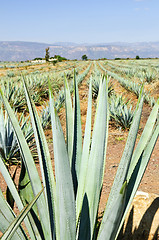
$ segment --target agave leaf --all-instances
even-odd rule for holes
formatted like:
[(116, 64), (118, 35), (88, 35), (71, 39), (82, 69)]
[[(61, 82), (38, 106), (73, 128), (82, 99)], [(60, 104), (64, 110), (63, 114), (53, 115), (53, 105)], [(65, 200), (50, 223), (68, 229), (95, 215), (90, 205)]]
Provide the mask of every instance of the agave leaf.
[(41, 194), (43, 190), (43, 188), (38, 195), (33, 199), (31, 203), (26, 206), (21, 212), (13, 221), (3, 235), (1, 239), (2, 240), (7, 240), (11, 239), (13, 235), (23, 220), (29, 212), (32, 207), (35, 203)]
[(1, 150), (2, 151), (3, 148), (4, 150), (4, 144), (3, 146), (5, 133), (4, 124), (5, 126), (3, 111), (2, 107), (1, 106), (0, 120), (0, 143), (2, 143), (2, 146), (0, 146), (0, 154), (2, 154)]
[[(99, 92), (97, 108), (96, 117), (93, 132), (92, 141), (89, 159), (85, 190), (85, 197), (83, 203), (83, 209), (81, 215), (84, 217), (80, 220), (81, 224), (79, 228), (79, 239), (92, 239), (94, 232), (94, 230), (99, 202), (103, 179), (103, 175), (105, 164), (105, 156), (106, 150), (105, 152), (106, 147), (108, 134), (107, 129), (108, 121), (107, 123), (108, 118), (107, 115), (108, 111), (107, 106), (107, 86), (106, 79), (104, 79), (103, 84), (101, 80), (101, 86)], [(89, 231), (85, 232), (86, 225), (88, 230)]]
[(109, 224), (110, 218), (112, 222), (112, 220), (109, 216), (111, 215), (115, 217), (120, 211), (120, 216), (122, 216), (123, 208), (123, 203), (121, 200), (119, 206), (118, 204), (119, 209), (115, 208), (114, 207), (118, 198), (122, 200), (120, 197), (120, 192), (123, 185), (126, 180), (127, 175), (129, 166), (130, 166), (131, 159), (135, 144), (138, 130), (142, 111), (143, 101), (143, 97), (142, 97), (138, 106), (137, 105), (137, 110), (134, 116), (133, 122), (130, 129), (128, 137), (122, 157), (115, 177), (107, 203), (106, 207), (102, 221), (99, 231), (98, 239), (103, 239), (103, 235), (104, 237), (106, 233), (108, 238), (108, 239), (112, 239), (111, 237), (112, 233), (114, 235), (117, 230), (116, 226), (118, 226), (120, 221), (120, 219), (118, 216), (118, 222), (114, 221), (114, 224), (112, 228), (112, 232), (109, 232), (110, 235), (108, 235)]
[[(10, 224), (11, 224), (15, 217), (15, 215), (11, 208), (7, 203), (2, 193), (1, 188), (0, 190), (0, 230), (3, 234), (4, 233)], [(23, 230), (20, 225), (16, 232), (12, 238), (14, 240), (18, 239), (20, 240), (24, 240), (28, 239)]]
[[(41, 183), (40, 178), (37, 171), (34, 160), (32, 156), (26, 141), (20, 127), (12, 109), (11, 108), (7, 100), (4, 96), (1, 90), (0, 89), (0, 93), (2, 97), (3, 101), (4, 104), (6, 108), (16, 135), (20, 150), (21, 151), (22, 159), (23, 160), (29, 176), (33, 190), (35, 196), (41, 191), (42, 187)], [(49, 220), (48, 213), (46, 210), (47, 208), (46, 202), (43, 192), (41, 196), (38, 200), (37, 203), (37, 204), (40, 217), (41, 221), (44, 234), (46, 239), (48, 238), (48, 235), (51, 239), (50, 233), (51, 235), (50, 226), (48, 223)]]
[[(34, 197), (34, 196), (31, 186), (30, 180), (24, 164), (22, 161), (21, 166), (21, 171), (19, 179), (19, 182), (18, 191), (24, 206), (29, 203), (31, 202)], [(35, 210), (35, 214), (38, 216), (37, 206), (35, 204), (33, 208)]]
[[(154, 147), (157, 140), (159, 136), (159, 124), (158, 122), (155, 126), (154, 131), (152, 128), (151, 131), (151, 137), (150, 137), (146, 146), (143, 150), (140, 155), (135, 154), (138, 156), (138, 160), (134, 168), (130, 178), (128, 179), (127, 186), (126, 201), (125, 206), (125, 210), (121, 220), (120, 225), (118, 232), (116, 236), (116, 238), (121, 228), (127, 213), (130, 206), (137, 190), (145, 171), (149, 161)], [(152, 111), (153, 114), (150, 114), (148, 121), (147, 122), (149, 126), (150, 121), (154, 121), (153, 116), (154, 118), (154, 108), (156, 111), (156, 107), (155, 105)], [(140, 140), (142, 137), (141, 135), (141, 137)]]
[(136, 113), (139, 107), (139, 105), (143, 96), (144, 92), (144, 84), (142, 84), (140, 88), (139, 96), (138, 97), (138, 101), (136, 107), (134, 115)]
[(82, 150), (82, 140), (81, 123), (80, 105), (79, 99), (78, 86), (76, 78), (75, 71), (74, 72), (74, 129), (73, 134), (74, 132), (73, 139), (73, 149), (72, 162), (72, 166), (71, 171), (72, 169), (72, 175), (74, 188), (75, 196), (76, 196), (78, 185), (78, 181), (80, 169), (81, 160)]
[[(21, 165), (21, 171), (19, 181), (19, 188), (18, 186), (19, 194), (20, 196), (24, 206), (25, 206), (31, 202), (34, 198), (34, 196), (31, 185), (29, 177), (24, 164), (22, 160)], [(40, 240), (43, 239), (43, 233), (40, 221), (39, 222), (37, 206), (35, 203), (34, 205), (28, 214), (29, 220), (30, 218), (31, 225), (34, 230), (34, 231), (36, 238)]]
[[(125, 203), (126, 199), (127, 183), (126, 181), (123, 185), (121, 190), (117, 197), (113, 203), (114, 204), (112, 208), (113, 209), (112, 213), (108, 216), (107, 221), (107, 223), (105, 225), (105, 231), (102, 231), (101, 234), (98, 239), (104, 239), (104, 237), (107, 236), (107, 239), (115, 239), (116, 233), (118, 230), (120, 222), (122, 216), (121, 214), (124, 210)], [(106, 235), (105, 234), (106, 232)]]
[(66, 117), (66, 127), (67, 135), (66, 133), (67, 143), (67, 148), (70, 164), (71, 167), (72, 165), (72, 158), (73, 142), (73, 113), (71, 97), (68, 83), (66, 78), (66, 74), (65, 76), (64, 81), (65, 92), (64, 90), (65, 94), (65, 101)]
[(86, 177), (88, 165), (89, 154), (91, 135), (91, 127), (92, 109), (92, 78), (90, 79), (89, 90), (89, 95), (88, 102), (87, 115), (85, 131), (83, 146), (82, 156), (81, 163), (79, 178), (79, 182), (78, 186), (76, 202), (76, 220), (78, 220), (82, 208), (82, 204), (84, 196), (85, 187), (86, 181)]
[[(10, 191), (8, 186), (7, 185), (6, 195), (6, 199), (11, 208), (13, 209), (14, 205), (14, 201), (15, 202), (13, 197)], [(14, 181), (18, 167), (18, 165), (15, 170), (12, 178), (13, 182), (14, 182)]]
[[(147, 166), (150, 159), (151, 155), (156, 143), (159, 136), (159, 124), (157, 124), (153, 133), (149, 141), (140, 157), (137, 164), (138, 164), (138, 166), (136, 165), (129, 181), (128, 180), (128, 184), (127, 199), (130, 194), (132, 199), (133, 198), (135, 194), (143, 176)], [(135, 172), (138, 167), (139, 167), (137, 174), (135, 174)], [(132, 183), (134, 183), (135, 181), (135, 184), (133, 184), (133, 190), (132, 187)], [(141, 162), (140, 164), (138, 163)]]
[(159, 98), (158, 100), (153, 108), (149, 117), (146, 124), (142, 134), (139, 142), (135, 150), (132, 158), (131, 163), (128, 174), (127, 178), (128, 182), (130, 178), (137, 163), (137, 162), (141, 155), (151, 136), (152, 132), (153, 129), (155, 124), (158, 113), (159, 105)]
[(56, 185), (56, 209), (55, 213), (56, 221), (56, 235), (57, 239), (65, 240), (66, 239), (73, 240), (75, 239), (76, 231), (76, 227), (75, 223), (76, 219), (75, 214), (75, 200), (73, 188), (73, 184), (70, 165), (69, 162), (68, 155), (65, 143), (64, 135), (63, 134), (61, 125), (56, 112), (55, 113), (55, 108), (53, 96), (51, 89), (49, 90), (50, 98), (50, 103), (51, 119), (53, 136), (54, 156), (55, 167)]
[(50, 223), (51, 224), (50, 229), (51, 229), (52, 239), (54, 238), (54, 216), (53, 218), (54, 210), (54, 198), (56, 189), (55, 188), (55, 183), (53, 171), (50, 156), (48, 147), (44, 132), (41, 123), (35, 106), (32, 100), (31, 99), (28, 89), (26, 85), (25, 80), (23, 80), (27, 103), (29, 109), (32, 122), (37, 148), (39, 159), (41, 170), (43, 181), (43, 183), (45, 187), (45, 194), (47, 205), (50, 221), (48, 222), (44, 222), (45, 225)]
[[(2, 159), (0, 155), (0, 169), (2, 174), (9, 189), (17, 205), (19, 210), (21, 211), (24, 207), (24, 206), (21, 200), (17, 190), (13, 181), (9, 173), (7, 168)], [(25, 223), (27, 227), (29, 233), (33, 240), (34, 238), (35, 240), (35, 235), (33, 231), (32, 227), (28, 218), (26, 218), (25, 221)]]

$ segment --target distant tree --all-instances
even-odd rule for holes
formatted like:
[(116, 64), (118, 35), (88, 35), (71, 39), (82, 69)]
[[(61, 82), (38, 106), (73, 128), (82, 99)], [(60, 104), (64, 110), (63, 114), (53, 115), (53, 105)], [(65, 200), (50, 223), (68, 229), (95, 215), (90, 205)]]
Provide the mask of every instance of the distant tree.
[(59, 63), (60, 62), (67, 60), (65, 57), (61, 57), (60, 55), (54, 55), (54, 59), (55, 57)]
[(49, 51), (49, 47), (45, 49), (46, 52), (45, 56), (45, 60), (48, 61), (49, 61), (50, 55)]
[(137, 54), (136, 59), (140, 59), (140, 58)]
[(42, 58), (41, 57), (37, 57), (32, 60), (42, 60)]
[(81, 59), (85, 61), (89, 59), (88, 58), (86, 54), (82, 56)]
[(97, 60), (107, 60), (107, 58), (100, 58)]

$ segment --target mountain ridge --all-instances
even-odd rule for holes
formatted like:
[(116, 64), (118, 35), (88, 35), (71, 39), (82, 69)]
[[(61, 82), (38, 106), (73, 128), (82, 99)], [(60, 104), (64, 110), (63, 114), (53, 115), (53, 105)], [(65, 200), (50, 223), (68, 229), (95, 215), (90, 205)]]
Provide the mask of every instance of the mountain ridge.
[(18, 41), (0, 41), (0, 61), (22, 61), (29, 60), (33, 59), (37, 57), (45, 57), (45, 48), (50, 47), (50, 56), (60, 55), (69, 59), (81, 59), (82, 54), (86, 54), (90, 59), (106, 58), (110, 59), (119, 58), (133, 58), (137, 55), (143, 58), (148, 58), (148, 57), (152, 58), (159, 57), (159, 41), (153, 42), (138, 42), (130, 43), (124, 42), (102, 43), (91, 44), (89, 43), (84, 43), (62, 42), (56, 42), (51, 44), (49, 43), (32, 42)]

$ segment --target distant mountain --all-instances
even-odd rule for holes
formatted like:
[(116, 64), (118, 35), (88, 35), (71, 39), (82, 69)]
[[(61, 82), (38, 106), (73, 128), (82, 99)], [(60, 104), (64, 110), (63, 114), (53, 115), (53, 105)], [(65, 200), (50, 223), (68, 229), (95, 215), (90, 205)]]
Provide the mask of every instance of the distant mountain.
[(111, 43), (89, 44), (87, 43), (79, 44), (67, 42), (60, 42), (51, 44), (32, 42), (10, 41), (0, 41), (0, 61), (20, 61), (29, 60), (33, 59), (37, 57), (45, 57), (45, 48), (50, 47), (50, 56), (60, 55), (69, 59), (81, 59), (82, 54), (85, 54), (91, 59), (105, 58), (112, 59), (119, 57), (120, 58), (133, 58), (137, 55), (144, 58), (149, 57), (159, 57), (159, 42), (147, 42), (125, 43), (119, 42)]

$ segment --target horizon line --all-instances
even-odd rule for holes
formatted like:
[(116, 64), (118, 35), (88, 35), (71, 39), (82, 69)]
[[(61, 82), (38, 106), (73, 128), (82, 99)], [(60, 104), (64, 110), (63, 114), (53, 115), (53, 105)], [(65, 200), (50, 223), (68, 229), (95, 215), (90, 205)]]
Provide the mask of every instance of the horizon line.
[(98, 42), (94, 43), (86, 42), (84, 43), (80, 42), (80, 43), (68, 41), (58, 41), (51, 43), (43, 42), (33, 41), (17, 40), (0, 40), (0, 42), (16, 42), (31, 43), (47, 44), (49, 45), (50, 43), (50, 45), (59, 44), (72, 44), (83, 45), (87, 45), (91, 44), (89, 45), (105, 44), (118, 44), (116, 43), (123, 44), (127, 44), (142, 43), (155, 43), (159, 42), (159, 40), (153, 41), (135, 41), (131, 42), (125, 41), (120, 41), (104, 42)]

